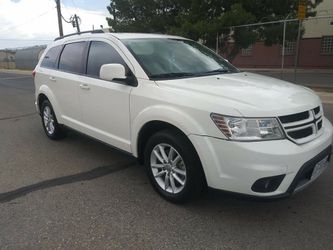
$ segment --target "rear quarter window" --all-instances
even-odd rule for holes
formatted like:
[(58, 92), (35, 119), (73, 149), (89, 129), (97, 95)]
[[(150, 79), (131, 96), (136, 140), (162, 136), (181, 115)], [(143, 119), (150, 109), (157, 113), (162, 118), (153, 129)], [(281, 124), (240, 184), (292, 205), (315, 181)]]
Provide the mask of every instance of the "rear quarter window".
[(62, 46), (57, 46), (50, 48), (46, 53), (41, 63), (41, 67), (52, 68), (57, 68), (57, 59), (62, 49)]

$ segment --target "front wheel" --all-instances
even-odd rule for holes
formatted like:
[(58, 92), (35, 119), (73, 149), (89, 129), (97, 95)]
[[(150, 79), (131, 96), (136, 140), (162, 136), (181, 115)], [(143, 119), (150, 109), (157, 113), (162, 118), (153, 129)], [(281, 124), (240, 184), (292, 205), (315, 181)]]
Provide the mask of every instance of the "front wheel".
[(194, 148), (185, 135), (175, 130), (170, 129), (158, 132), (150, 138), (147, 144), (145, 152), (145, 163), (148, 176), (153, 186), (161, 196), (173, 202), (182, 202), (196, 195), (200, 194), (204, 187), (204, 176), (199, 158)]

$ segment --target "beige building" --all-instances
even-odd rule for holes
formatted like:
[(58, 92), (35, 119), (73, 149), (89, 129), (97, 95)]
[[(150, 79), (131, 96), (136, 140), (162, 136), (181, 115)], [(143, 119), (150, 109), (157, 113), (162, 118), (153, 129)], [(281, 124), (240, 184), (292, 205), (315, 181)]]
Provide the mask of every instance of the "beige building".
[(316, 38), (326, 36), (333, 36), (333, 4), (333, 0), (325, 0), (317, 6), (316, 11), (316, 16), (332, 16), (331, 18), (315, 19), (305, 20), (303, 23), (305, 30), (305, 34), (304, 32), (303, 38)]
[(16, 67), (15, 64), (15, 55), (16, 51), (12, 50), (0, 50), (0, 69), (14, 69)]

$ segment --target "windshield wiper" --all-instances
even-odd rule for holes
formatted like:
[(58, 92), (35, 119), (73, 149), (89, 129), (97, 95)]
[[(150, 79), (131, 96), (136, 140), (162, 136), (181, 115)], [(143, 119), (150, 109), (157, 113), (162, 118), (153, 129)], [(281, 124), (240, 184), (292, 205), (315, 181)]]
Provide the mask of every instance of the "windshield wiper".
[(219, 69), (203, 72), (194, 73), (184, 72), (177, 72), (158, 74), (150, 76), (150, 78), (155, 79), (163, 79), (174, 78), (183, 77), (200, 76), (209, 75), (219, 73), (224, 73), (231, 72), (231, 70), (227, 69), (219, 68)]
[(209, 74), (222, 73), (226, 73), (231, 71), (228, 69), (219, 68), (214, 70), (203, 72), (201, 73), (204, 74)]
[(154, 79), (158, 78), (156, 79), (163, 78), (161, 79), (166, 78), (175, 78), (180, 77), (193, 76), (197, 75), (195, 73), (179, 72), (175, 72), (171, 73), (166, 73), (153, 75), (150, 77)]

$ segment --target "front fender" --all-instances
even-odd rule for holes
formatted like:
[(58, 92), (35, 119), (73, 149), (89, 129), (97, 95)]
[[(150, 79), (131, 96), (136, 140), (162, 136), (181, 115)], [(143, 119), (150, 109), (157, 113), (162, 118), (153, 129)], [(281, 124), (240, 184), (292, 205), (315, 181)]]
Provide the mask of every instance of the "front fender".
[(188, 135), (193, 134), (205, 134), (203, 127), (195, 120), (190, 116), (183, 111), (177, 108), (164, 105), (155, 105), (157, 106), (148, 107), (140, 112), (132, 121), (131, 136), (131, 150), (134, 156), (138, 157), (138, 147), (137, 149), (138, 141), (138, 136), (143, 126), (147, 123), (153, 121), (160, 121), (168, 123), (176, 127), (181, 130), (184, 134)]

